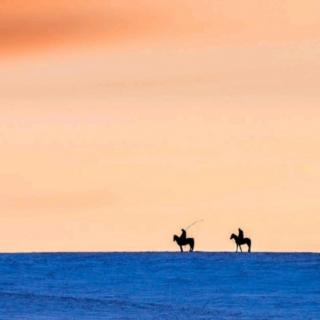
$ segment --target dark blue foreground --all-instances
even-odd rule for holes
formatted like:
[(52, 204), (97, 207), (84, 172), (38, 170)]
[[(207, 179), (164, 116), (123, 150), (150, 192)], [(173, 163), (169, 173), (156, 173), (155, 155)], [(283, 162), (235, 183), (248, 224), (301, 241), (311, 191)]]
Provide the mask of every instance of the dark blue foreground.
[(207, 253), (76, 253), (48, 254), (0, 254), (0, 320), (24, 319), (58, 319), (75, 320), (90, 319), (94, 320), (105, 319), (243, 319), (315, 319), (320, 320), (320, 254), (310, 254), (257, 253), (249, 254)]

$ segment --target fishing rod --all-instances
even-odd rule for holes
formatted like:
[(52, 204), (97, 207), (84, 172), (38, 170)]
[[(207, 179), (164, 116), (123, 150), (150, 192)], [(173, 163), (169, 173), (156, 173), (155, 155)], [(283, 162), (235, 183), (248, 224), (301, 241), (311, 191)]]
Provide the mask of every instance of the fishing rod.
[(197, 220), (192, 223), (185, 228), (185, 230), (187, 230), (194, 225), (200, 222), (203, 222), (204, 220), (205, 219), (200, 219), (198, 220)]

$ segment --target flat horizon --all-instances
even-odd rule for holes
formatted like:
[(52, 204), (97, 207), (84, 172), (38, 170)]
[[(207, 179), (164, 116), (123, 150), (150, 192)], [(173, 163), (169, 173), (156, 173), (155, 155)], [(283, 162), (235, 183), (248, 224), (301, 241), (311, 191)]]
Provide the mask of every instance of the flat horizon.
[(64, 254), (81, 253), (85, 254), (96, 253), (106, 254), (119, 253), (131, 253), (135, 254), (142, 253), (167, 253), (186, 254), (190, 254), (190, 255), (198, 253), (221, 253), (240, 254), (238, 255), (245, 254), (258, 254), (262, 253), (281, 254), (320, 254), (320, 252), (310, 251), (255, 251), (249, 252), (245, 251), (236, 253), (235, 251), (206, 251), (196, 250), (192, 252), (188, 252), (186, 251), (182, 253), (179, 251), (164, 251), (158, 250), (160, 251), (36, 251), (14, 252), (0, 252), (0, 256), (2, 254)]

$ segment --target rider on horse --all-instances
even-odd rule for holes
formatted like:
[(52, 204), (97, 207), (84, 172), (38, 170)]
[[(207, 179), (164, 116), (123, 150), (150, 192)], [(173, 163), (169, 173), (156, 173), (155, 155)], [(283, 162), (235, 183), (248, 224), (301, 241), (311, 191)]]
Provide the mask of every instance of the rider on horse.
[(190, 251), (192, 251), (194, 250), (194, 246), (195, 242), (193, 238), (187, 238), (187, 235), (185, 230), (183, 229), (181, 229), (182, 232), (180, 237), (179, 238), (176, 234), (175, 236), (174, 234), (173, 241), (176, 241), (180, 248), (181, 252), (183, 252), (183, 246), (188, 245), (189, 245), (190, 249)]
[(234, 234), (231, 234), (230, 239), (234, 239), (234, 240), (236, 243), (236, 252), (238, 252), (238, 248), (240, 248), (241, 253), (242, 251), (241, 245), (246, 244), (248, 247), (248, 252), (251, 252), (251, 239), (249, 238), (245, 238), (244, 236), (244, 232), (239, 227), (238, 232), (239, 230), (238, 236)]

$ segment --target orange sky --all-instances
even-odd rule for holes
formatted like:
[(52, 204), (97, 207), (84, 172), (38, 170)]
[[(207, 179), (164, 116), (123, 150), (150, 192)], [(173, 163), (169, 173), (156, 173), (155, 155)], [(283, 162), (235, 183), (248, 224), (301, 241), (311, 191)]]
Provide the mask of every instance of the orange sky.
[(280, 251), (319, 251), (320, 195), (320, 93), (318, 88), (320, 81), (320, 5), (318, 1), (283, 0), (279, 1), (138, 0), (84, 1), (15, 0), (2, 2), (0, 10), (0, 124), (1, 152), (0, 251), (176, 250), (171, 235), (199, 218), (206, 220), (190, 229), (198, 250), (233, 250), (234, 246), (228, 236), (240, 226), (253, 240), (253, 250)]

